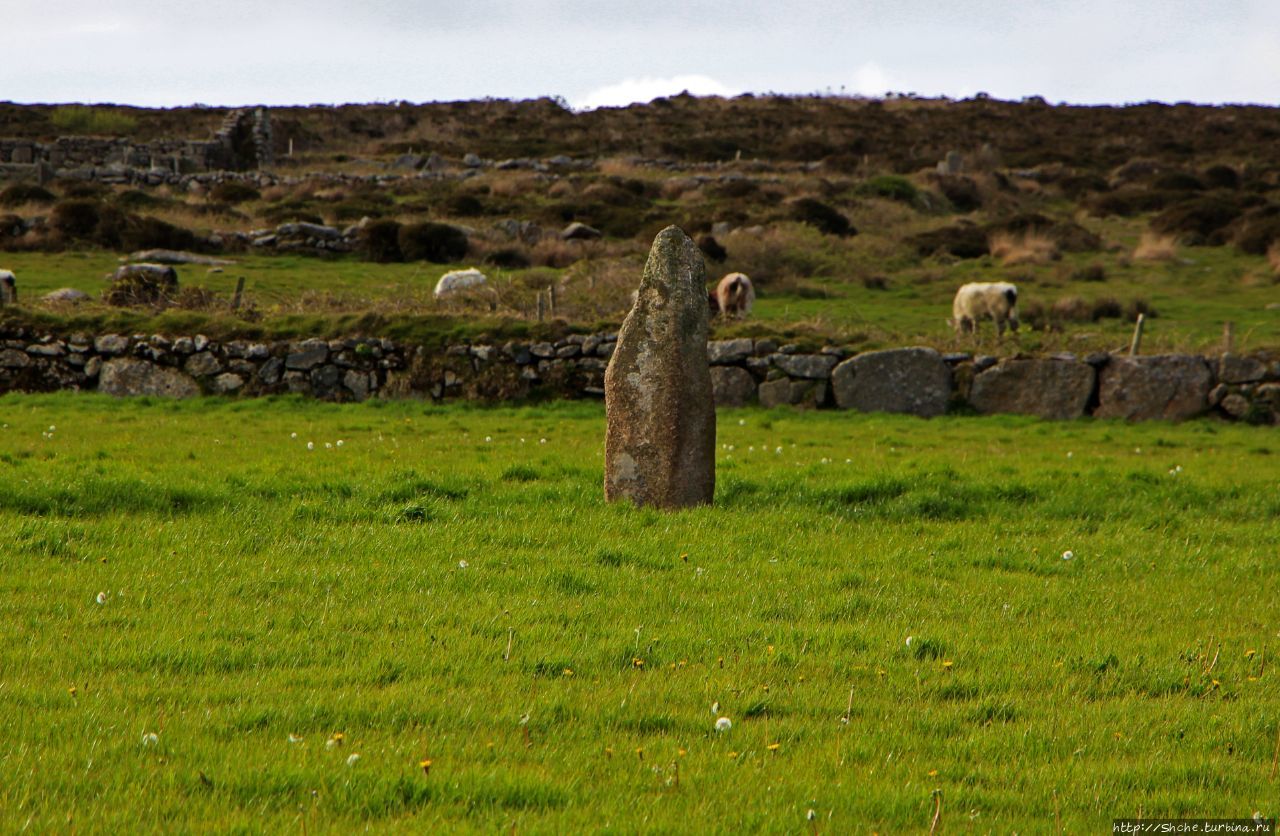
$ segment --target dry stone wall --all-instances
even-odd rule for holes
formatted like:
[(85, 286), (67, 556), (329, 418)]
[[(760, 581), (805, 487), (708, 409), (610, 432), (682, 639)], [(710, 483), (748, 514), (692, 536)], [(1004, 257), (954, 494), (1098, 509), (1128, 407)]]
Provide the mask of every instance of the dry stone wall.
[[(1280, 357), (1260, 355), (1158, 355), (1130, 358), (1103, 354), (1003, 358), (940, 353), (926, 347), (855, 353), (832, 346), (813, 353), (769, 339), (741, 338), (708, 342), (710, 376), (717, 408), (759, 405), (897, 412), (929, 417), (956, 411), (1025, 414), (1060, 420), (1090, 416), (1145, 420), (1182, 420), (1206, 415), (1261, 424), (1280, 424)], [(18, 329), (0, 333), (0, 392), (72, 389), (123, 395), (182, 397), (204, 394), (247, 396), (291, 393), (333, 401), (353, 401), (376, 397), (513, 401), (536, 397), (603, 398), (605, 371), (617, 341), (617, 334), (570, 335), (559, 340), (461, 344), (432, 349), (382, 338), (288, 341), (212, 340), (202, 336), (86, 334), (58, 337)]]

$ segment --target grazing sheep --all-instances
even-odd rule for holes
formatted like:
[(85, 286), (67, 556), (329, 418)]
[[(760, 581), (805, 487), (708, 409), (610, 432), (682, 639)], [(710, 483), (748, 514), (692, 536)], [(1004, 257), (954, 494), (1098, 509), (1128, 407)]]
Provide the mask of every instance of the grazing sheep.
[(720, 313), (729, 318), (744, 317), (749, 314), (755, 298), (755, 293), (749, 277), (742, 273), (736, 272), (725, 275), (718, 284), (716, 290), (716, 297)]
[(17, 304), (16, 276), (12, 271), (0, 269), (0, 305)]
[(1016, 308), (1017, 290), (1014, 285), (1006, 282), (970, 283), (960, 286), (953, 303), (953, 317), (949, 322), (957, 332), (976, 332), (978, 320), (989, 317), (995, 322), (998, 335), (1002, 336), (1007, 322), (1011, 330), (1016, 332), (1019, 325)]
[(487, 284), (487, 277), (480, 271), (474, 268), (463, 270), (456, 270), (445, 273), (438, 282), (434, 290), (434, 297), (439, 300), (471, 288), (480, 287)]

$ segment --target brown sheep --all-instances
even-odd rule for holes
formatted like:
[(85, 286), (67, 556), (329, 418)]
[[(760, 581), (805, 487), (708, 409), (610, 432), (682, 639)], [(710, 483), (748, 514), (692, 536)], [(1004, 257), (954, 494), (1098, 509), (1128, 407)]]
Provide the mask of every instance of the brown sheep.
[(733, 318), (746, 317), (750, 312), (755, 298), (755, 294), (750, 278), (742, 273), (736, 272), (725, 275), (718, 284), (715, 293), (717, 303), (720, 313), (727, 317)]

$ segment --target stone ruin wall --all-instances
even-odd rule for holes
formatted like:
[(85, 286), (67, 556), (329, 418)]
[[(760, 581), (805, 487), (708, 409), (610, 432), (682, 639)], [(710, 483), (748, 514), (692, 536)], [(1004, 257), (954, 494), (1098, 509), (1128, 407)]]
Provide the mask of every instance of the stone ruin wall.
[(55, 177), (94, 180), (107, 183), (162, 183), (176, 176), (215, 171), (251, 171), (270, 166), (273, 162), (270, 118), (266, 108), (232, 110), (211, 140), (159, 139), (149, 143), (135, 143), (121, 137), (66, 136), (44, 143), (26, 139), (0, 138), (0, 179), (27, 179), (44, 183)]
[[(1002, 358), (940, 353), (924, 347), (853, 353), (832, 346), (811, 354), (769, 339), (739, 338), (708, 343), (712, 380), (718, 407), (762, 406), (898, 412), (928, 417), (957, 412), (1028, 414), (1056, 420), (1090, 416), (1144, 420), (1184, 420), (1204, 415), (1280, 426), (1280, 358), (1257, 355), (1163, 355), (1128, 357), (1105, 354)], [(436, 400), (517, 401), (535, 397), (603, 398), (603, 376), (616, 341), (616, 334), (571, 335), (556, 341), (459, 344), (432, 350), (383, 338), (288, 341), (211, 340), (203, 336), (76, 334), (63, 339), (19, 329), (0, 334), (0, 391), (98, 390), (117, 395), (197, 396), (203, 394), (250, 396), (291, 393), (333, 401), (358, 401), (373, 397), (412, 397)]]

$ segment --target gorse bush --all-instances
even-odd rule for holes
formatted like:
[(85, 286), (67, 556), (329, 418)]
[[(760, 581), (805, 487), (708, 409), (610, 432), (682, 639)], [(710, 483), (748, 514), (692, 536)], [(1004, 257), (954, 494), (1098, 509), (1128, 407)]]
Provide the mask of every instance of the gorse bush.
[(381, 219), (365, 224), (358, 234), (358, 249), (366, 259), (380, 263), (396, 262), (405, 260), (399, 245), (401, 225), (395, 220)]
[(824, 233), (841, 237), (854, 235), (858, 232), (842, 213), (830, 206), (813, 198), (800, 198), (791, 203), (791, 218), (814, 227)]
[(7, 187), (0, 191), (0, 206), (16, 206), (26, 203), (48, 204), (53, 202), (57, 199), (55, 195), (42, 187), (31, 184), (19, 183)]
[(397, 237), (399, 251), (404, 259), (410, 261), (419, 261), (423, 260), (435, 263), (449, 263), (458, 261), (465, 257), (468, 250), (468, 240), (465, 232), (458, 228), (447, 224), (431, 222), (404, 225), (398, 230)]
[(137, 122), (133, 117), (116, 111), (77, 105), (68, 105), (55, 108), (50, 117), (51, 123), (61, 131), (74, 134), (91, 134), (128, 135), (136, 128)]
[(871, 178), (857, 188), (860, 194), (894, 200), (910, 204), (916, 202), (919, 197), (919, 190), (911, 181), (901, 175), (883, 175)]

